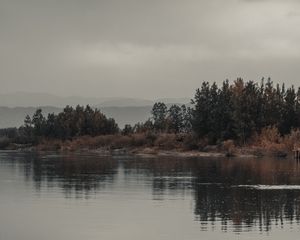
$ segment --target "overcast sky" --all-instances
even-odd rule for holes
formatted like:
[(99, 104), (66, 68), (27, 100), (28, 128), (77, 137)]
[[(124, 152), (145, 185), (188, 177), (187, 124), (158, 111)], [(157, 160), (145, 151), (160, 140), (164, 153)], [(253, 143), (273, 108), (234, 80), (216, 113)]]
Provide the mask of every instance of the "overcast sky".
[(227, 78), (232, 80), (239, 76), (249, 80), (259, 80), (264, 76), (270, 76), (276, 82), (300, 85), (300, 1), (294, 0), (105, 0), (0, 0), (0, 94), (18, 91), (54, 93), (60, 95), (78, 95), (82, 96), (155, 98), (164, 97), (191, 97), (194, 93), (195, 88), (199, 87), (202, 81), (220, 82)]

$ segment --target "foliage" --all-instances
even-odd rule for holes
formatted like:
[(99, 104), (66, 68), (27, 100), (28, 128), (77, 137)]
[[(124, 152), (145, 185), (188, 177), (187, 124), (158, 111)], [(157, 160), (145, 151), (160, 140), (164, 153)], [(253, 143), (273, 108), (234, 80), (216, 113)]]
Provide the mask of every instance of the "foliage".
[(4, 149), (8, 147), (11, 142), (9, 138), (7, 137), (0, 137), (0, 149)]
[(94, 136), (106, 134), (113, 134), (118, 133), (119, 130), (117, 125), (113, 119), (108, 118), (97, 109), (92, 109), (90, 106), (82, 107), (78, 105), (75, 109), (73, 107), (67, 106), (57, 115), (52, 113), (50, 115), (49, 113), (47, 118), (44, 117), (41, 109), (36, 110), (31, 119), (28, 115), (24, 121), (24, 125), (20, 129), (24, 135), (28, 138), (42, 138), (40, 137), (48, 138), (63, 139), (61, 140), (71, 139), (75, 137), (87, 135)]
[(211, 85), (207, 82), (203, 83), (200, 89), (197, 89), (193, 101), (194, 106), (192, 110), (192, 128), (199, 138), (208, 138), (210, 143), (215, 143), (230, 139), (238, 140), (239, 142), (244, 144), (256, 133), (260, 134), (263, 129), (272, 126), (278, 128), (280, 135), (290, 134), (291, 129), (300, 127), (300, 90), (296, 91), (293, 86), (287, 89), (283, 85), (274, 87), (273, 83), (269, 78), (265, 84), (263, 78), (261, 84), (254, 83), (253, 81), (244, 82), (243, 79), (237, 79), (231, 86), (228, 81), (223, 82), (222, 88), (218, 88), (216, 82)]
[(160, 102), (156, 103), (155, 103), (152, 109), (151, 114), (152, 114), (153, 126), (156, 131), (164, 131), (165, 128), (166, 130), (166, 126), (167, 122), (166, 120), (167, 112), (167, 107), (164, 103)]
[(235, 144), (239, 145), (249, 143), (265, 148), (281, 150), (283, 145), (288, 149), (299, 147), (300, 137), (299, 129), (300, 125), (300, 87), (297, 91), (293, 86), (287, 88), (283, 85), (274, 85), (271, 79), (263, 80), (259, 84), (251, 81), (246, 82), (239, 78), (231, 84), (227, 79), (220, 87), (215, 83), (203, 82), (200, 88), (196, 90), (195, 95), (191, 102), (191, 107), (176, 104), (170, 105), (160, 102), (155, 103), (151, 111), (151, 117), (146, 121), (132, 126), (128, 124), (120, 131), (114, 119), (108, 118), (97, 109), (94, 109), (87, 105), (86, 107), (80, 106), (75, 107), (67, 106), (58, 114), (52, 113), (45, 117), (39, 108), (32, 117), (26, 116), (24, 123), (19, 129), (15, 128), (4, 129), (0, 130), (0, 136), (3, 140), (4, 146), (8, 141), (16, 143), (39, 143), (44, 139), (67, 140), (78, 139), (78, 137), (87, 136), (91, 137), (109, 135), (110, 137), (99, 137), (98, 141), (109, 141), (99, 145), (104, 145), (110, 143), (114, 146), (163, 146), (167, 148), (175, 147), (179, 145), (186, 149), (202, 149), (209, 145), (223, 146), (229, 154), (234, 154)]

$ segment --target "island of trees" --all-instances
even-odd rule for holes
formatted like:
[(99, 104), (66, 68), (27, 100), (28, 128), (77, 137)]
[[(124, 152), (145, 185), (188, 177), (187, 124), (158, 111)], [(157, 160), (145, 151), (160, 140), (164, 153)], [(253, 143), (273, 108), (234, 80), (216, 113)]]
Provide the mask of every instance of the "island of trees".
[(257, 83), (253, 81), (245, 81), (240, 78), (232, 83), (226, 80), (219, 86), (215, 83), (203, 82), (200, 88), (196, 90), (194, 97), (189, 105), (175, 105), (168, 106), (161, 102), (155, 103), (151, 112), (151, 116), (146, 122), (138, 123), (133, 126), (127, 125), (121, 130), (114, 119), (108, 118), (99, 110), (88, 106), (84, 107), (80, 106), (74, 107), (66, 106), (61, 113), (44, 116), (40, 108), (31, 116), (26, 116), (23, 127), (18, 128), (0, 129), (0, 139), (0, 148), (9, 148), (15, 146), (41, 146), (45, 148), (65, 149), (90, 148), (145, 148), (157, 150), (161, 149), (174, 150), (187, 150), (208, 151), (212, 149), (216, 151), (225, 151), (229, 154), (233, 154), (238, 149), (246, 149), (255, 151), (258, 155), (268, 150), (280, 156), (284, 156), (300, 143), (300, 88), (296, 89), (292, 86), (287, 88), (283, 85), (275, 84), (269, 79)]

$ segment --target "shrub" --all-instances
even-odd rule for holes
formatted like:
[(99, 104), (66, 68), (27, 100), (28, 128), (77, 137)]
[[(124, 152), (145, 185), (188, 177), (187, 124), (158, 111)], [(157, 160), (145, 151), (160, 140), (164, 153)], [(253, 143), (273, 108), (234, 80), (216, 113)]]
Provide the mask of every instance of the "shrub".
[(137, 133), (133, 135), (132, 136), (131, 140), (132, 146), (137, 147), (139, 147), (152, 144), (151, 142), (152, 142), (151, 140), (147, 139), (147, 135), (144, 133)]
[(9, 138), (5, 137), (1, 137), (0, 140), (0, 149), (4, 149), (8, 147), (9, 146), (11, 142)]
[(179, 145), (177, 141), (176, 140), (176, 135), (174, 134), (160, 134), (156, 140), (155, 139), (154, 145), (160, 148), (169, 150), (170, 149), (174, 149), (180, 147), (177, 145)]
[(236, 152), (236, 148), (233, 140), (227, 140), (222, 143), (222, 147), (226, 154), (226, 156), (231, 157), (229, 156), (234, 156)]
[(274, 144), (280, 144), (282, 141), (283, 140), (281, 136), (277, 127), (271, 126), (269, 127), (263, 128), (260, 134), (257, 134), (253, 137), (252, 142), (253, 145), (262, 147), (267, 149), (271, 148)]
[(131, 137), (128, 136), (116, 135), (110, 140), (112, 140), (111, 147), (113, 149), (115, 149), (127, 147), (131, 146)]
[(194, 150), (199, 149), (199, 144), (198, 139), (195, 135), (191, 134), (187, 134), (187, 136), (186, 134), (183, 140), (183, 148), (186, 150)]
[(157, 134), (153, 133), (155, 132), (149, 131), (146, 133), (146, 138), (148, 143), (151, 145), (153, 145), (157, 138), (158, 137)]
[(298, 129), (293, 129), (290, 134), (284, 137), (283, 142), (288, 150), (291, 151), (296, 148), (299, 148), (300, 146), (300, 130)]
[(121, 133), (123, 134), (121, 135), (130, 135), (134, 133), (134, 129), (133, 128), (130, 124), (126, 124), (123, 129)]

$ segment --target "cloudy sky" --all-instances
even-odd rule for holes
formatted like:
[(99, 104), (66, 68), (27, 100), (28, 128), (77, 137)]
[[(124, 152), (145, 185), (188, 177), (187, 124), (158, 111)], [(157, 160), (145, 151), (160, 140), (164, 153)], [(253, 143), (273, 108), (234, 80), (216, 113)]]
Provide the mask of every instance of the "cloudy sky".
[(0, 0), (0, 94), (18, 91), (35, 92), (46, 92), (62, 95), (96, 96), (103, 97), (136, 97), (152, 99), (162, 97), (191, 97), (203, 80), (220, 82), (227, 78), (232, 80), (239, 76), (249, 80), (257, 80), (270, 76), (276, 82), (300, 85), (300, 1), (295, 0), (87, 0)]

